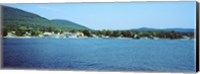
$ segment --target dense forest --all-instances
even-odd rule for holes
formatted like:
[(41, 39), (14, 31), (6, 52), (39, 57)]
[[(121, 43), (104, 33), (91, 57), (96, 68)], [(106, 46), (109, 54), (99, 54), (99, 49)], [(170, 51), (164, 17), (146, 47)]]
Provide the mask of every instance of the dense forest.
[(190, 30), (191, 31), (177, 31), (173, 29), (171, 30), (150, 30), (152, 29), (146, 30), (133, 29), (127, 30), (94, 30), (78, 24), (70, 21), (57, 19), (55, 20), (50, 20), (35, 14), (21, 10), (19, 9), (6, 6), (2, 6), (2, 12), (3, 10), (2, 16), (3, 16), (2, 20), (3, 24), (3, 36), (5, 37), (9, 34), (7, 33), (15, 32), (13, 33), (17, 36), (24, 36), (27, 34), (25, 33), (30, 33), (30, 36), (37, 36), (42, 34), (45, 32), (61, 33), (68, 32), (73, 33), (80, 32), (84, 34), (84, 35), (88, 37), (92, 37), (96, 36), (100, 38), (105, 37), (105, 36), (111, 38), (117, 38), (121, 37), (138, 39), (146, 37), (144, 38), (155, 39), (153, 38), (169, 39), (181, 39), (186, 37), (191, 39), (194, 38), (194, 32)]
[[(55, 20), (49, 20), (45, 18), (35, 14), (24, 11), (19, 9), (13, 8), (6, 6), (2, 6), (3, 14), (2, 12), (3, 20), (3, 32), (4, 36), (10, 31), (15, 31), (16, 33), (16, 35), (21, 36), (26, 32), (30, 32), (31, 34), (36, 36), (37, 35), (38, 35), (43, 32), (56, 32), (56, 33), (65, 31), (69, 31), (75, 29), (81, 30), (82, 29), (90, 29), (85, 27), (69, 21)], [(68, 25), (62, 25), (66, 23)]]

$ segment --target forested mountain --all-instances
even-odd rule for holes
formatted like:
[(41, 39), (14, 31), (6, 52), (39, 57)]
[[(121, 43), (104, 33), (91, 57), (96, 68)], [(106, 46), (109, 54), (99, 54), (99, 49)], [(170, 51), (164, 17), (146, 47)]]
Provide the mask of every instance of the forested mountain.
[(79, 30), (90, 29), (86, 27), (73, 22), (67, 20), (55, 19), (54, 20), (50, 20), (52, 21), (56, 24), (66, 26), (73, 29), (81, 29)]
[[(3, 10), (2, 14), (3, 30), (5, 32), (11, 31), (15, 31), (21, 35), (26, 32), (31, 32), (33, 34), (39, 34), (39, 32), (45, 32), (43, 31), (53, 32), (51, 31), (55, 32), (68, 31), (75, 29), (77, 30), (82, 29), (89, 29), (83, 26), (81, 26), (75, 23), (67, 21), (63, 22), (59, 22), (62, 20), (54, 20), (52, 21), (40, 16), (39, 15), (24, 11), (20, 9), (10, 7), (6, 6), (2, 6), (2, 12)], [(63, 19), (62, 21), (64, 21)]]

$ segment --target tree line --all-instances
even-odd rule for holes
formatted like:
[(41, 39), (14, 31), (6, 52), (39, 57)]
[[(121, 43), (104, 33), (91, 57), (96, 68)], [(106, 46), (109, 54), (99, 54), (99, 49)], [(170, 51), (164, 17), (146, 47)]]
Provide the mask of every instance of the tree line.
[(151, 39), (155, 38), (155, 37), (159, 38), (168, 39), (180, 39), (185, 37), (183, 36), (186, 36), (190, 38), (193, 38), (194, 36), (194, 34), (190, 32), (185, 33), (172, 31), (167, 32), (163, 31), (144, 31), (128, 30), (113, 30), (115, 31), (111, 30), (97, 30), (93, 31), (89, 30), (83, 30), (82, 33), (85, 33), (83, 34), (89, 37), (92, 37), (92, 35), (97, 35), (99, 37), (103, 36), (107, 36), (111, 38), (122, 37), (137, 39), (143, 38), (145, 37)]
[(152, 39), (156, 37), (158, 38), (169, 39), (180, 39), (184, 37), (185, 36), (190, 37), (188, 38), (192, 38), (194, 37), (194, 33), (187, 32), (181, 33), (183, 32), (168, 31), (170, 32), (160, 31), (145, 31), (129, 30), (85, 30), (69, 29), (71, 30), (60, 29), (56, 27), (44, 27), (40, 26), (40, 27), (37, 26), (33, 27), (35, 26), (22, 25), (18, 26), (15, 25), (11, 26), (6, 26), (4, 27), (3, 25), (3, 36), (7, 36), (8, 34), (8, 32), (15, 31), (15, 35), (18, 36), (25, 36), (26, 33), (30, 33), (32, 37), (33, 36), (37, 36), (45, 32), (51, 32), (58, 33), (69, 32), (74, 33), (78, 32), (82, 32), (85, 36), (90, 37), (94, 37), (94, 35), (98, 37), (103, 37), (103, 36), (105, 37), (106, 36), (110, 38), (122, 37), (138, 39), (140, 38), (144, 38), (144, 37)]

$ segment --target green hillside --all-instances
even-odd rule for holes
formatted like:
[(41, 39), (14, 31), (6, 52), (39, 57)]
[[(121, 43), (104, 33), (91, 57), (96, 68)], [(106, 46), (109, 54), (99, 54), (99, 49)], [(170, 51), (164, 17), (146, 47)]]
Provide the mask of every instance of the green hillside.
[(60, 24), (58, 25), (66, 26), (73, 29), (80, 29), (81, 30), (90, 29), (86, 27), (73, 22), (67, 20), (55, 19), (56, 20), (51, 20), (56, 24)]
[[(57, 19), (56, 21), (54, 20), (52, 21), (40, 16), (39, 15), (24, 11), (19, 9), (6, 6), (2, 6), (2, 12), (3, 10), (2, 14), (3, 18), (2, 17), (3, 21), (2, 19), (3, 25), (3, 32), (6, 36), (7, 32), (12, 31), (17, 31), (15, 32), (19, 35), (23, 35), (26, 32), (30, 32), (30, 33), (38, 35), (39, 33), (47, 31), (50, 32), (57, 32), (68, 31), (76, 29), (76, 30), (83, 29), (89, 29), (83, 26), (81, 26), (72, 22), (67, 22), (65, 26), (63, 23), (59, 23), (59, 21)], [(58, 23), (56, 23), (57, 21)]]

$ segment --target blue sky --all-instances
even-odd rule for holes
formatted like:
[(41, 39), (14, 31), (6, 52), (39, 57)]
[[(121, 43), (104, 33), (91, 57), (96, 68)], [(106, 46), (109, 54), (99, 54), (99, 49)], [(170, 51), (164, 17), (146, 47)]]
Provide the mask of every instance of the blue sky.
[(117, 30), (128, 29), (139, 28), (144, 27), (157, 28), (161, 29), (166, 28), (195, 28), (196, 18), (196, 14), (195, 7), (196, 2), (135, 2), (133, 3), (87, 3), (57, 4), (14, 4), (6, 5), (13, 7), (21, 9), (30, 12), (35, 13), (41, 16), (51, 20), (52, 19), (63, 19), (72, 21), (79, 24), (83, 25), (92, 29), (100, 30), (105, 29)]

